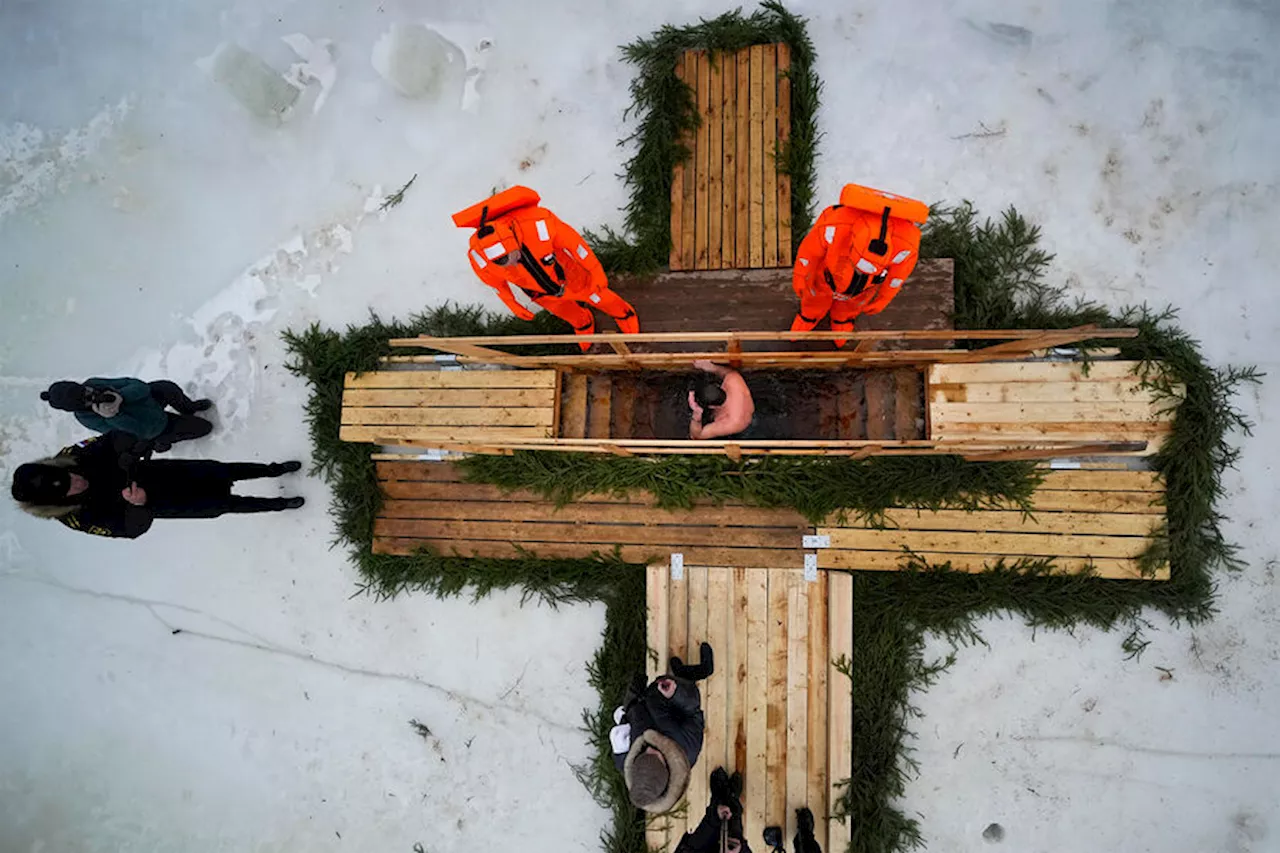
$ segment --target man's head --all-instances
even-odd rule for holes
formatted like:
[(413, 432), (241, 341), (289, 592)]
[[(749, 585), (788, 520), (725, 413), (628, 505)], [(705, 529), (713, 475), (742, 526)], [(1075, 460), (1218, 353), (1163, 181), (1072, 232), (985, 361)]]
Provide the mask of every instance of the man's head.
[(520, 242), (511, 225), (505, 221), (487, 223), (479, 228), (470, 239), (472, 256), (477, 266), (482, 267), (491, 262), (501, 266), (510, 266), (519, 261), (519, 248)]
[(703, 380), (695, 387), (695, 398), (699, 405), (704, 409), (716, 407), (723, 405), (726, 399), (726, 395), (720, 383), (714, 380)]
[(73, 505), (80, 502), (74, 499), (88, 488), (87, 480), (70, 468), (45, 462), (21, 464), (14, 472), (11, 487), (11, 496), (21, 504), (45, 506)]
[(41, 392), (40, 397), (56, 409), (72, 412), (89, 412), (93, 394), (92, 389), (77, 382), (71, 381), (59, 381), (53, 383), (47, 391)]
[(664, 698), (671, 699), (675, 694), (677, 685), (674, 679), (670, 677), (663, 677), (658, 679), (656, 683), (658, 691)]
[(638, 808), (644, 808), (659, 800), (666, 791), (670, 780), (669, 771), (665, 758), (661, 752), (652, 746), (647, 746), (634, 759), (631, 766), (629, 792), (633, 804)]

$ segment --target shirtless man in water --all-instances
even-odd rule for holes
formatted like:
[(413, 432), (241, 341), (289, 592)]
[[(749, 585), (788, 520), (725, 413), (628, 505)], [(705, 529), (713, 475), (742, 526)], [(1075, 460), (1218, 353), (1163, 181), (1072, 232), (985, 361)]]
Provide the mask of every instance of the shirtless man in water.
[[(696, 360), (693, 366), (717, 377), (707, 377), (700, 382), (695, 390), (689, 392), (689, 402), (692, 412), (689, 433), (691, 439), (712, 439), (732, 436), (742, 432), (751, 424), (755, 411), (751, 393), (745, 381), (739, 372), (704, 360)], [(704, 409), (712, 413), (711, 423), (703, 424)]]

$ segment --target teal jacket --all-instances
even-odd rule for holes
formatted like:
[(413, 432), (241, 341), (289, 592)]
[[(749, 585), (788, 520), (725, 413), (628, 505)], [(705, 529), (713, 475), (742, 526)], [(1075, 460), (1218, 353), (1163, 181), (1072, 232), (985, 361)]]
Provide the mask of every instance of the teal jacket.
[(131, 434), (142, 440), (153, 439), (162, 433), (168, 425), (168, 417), (164, 405), (152, 397), (148, 384), (136, 378), (120, 378), (90, 378), (82, 384), (97, 389), (112, 390), (121, 395), (123, 402), (119, 411), (114, 417), (105, 418), (93, 412), (78, 412), (74, 415), (82, 425), (101, 434), (115, 430)]

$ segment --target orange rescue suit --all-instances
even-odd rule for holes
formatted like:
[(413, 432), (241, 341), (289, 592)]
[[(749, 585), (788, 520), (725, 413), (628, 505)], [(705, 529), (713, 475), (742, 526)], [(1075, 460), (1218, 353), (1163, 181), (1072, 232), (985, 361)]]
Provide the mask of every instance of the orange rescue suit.
[[(833, 331), (852, 331), (858, 314), (878, 314), (894, 299), (917, 263), (921, 233), (919, 227), (928, 217), (928, 207), (924, 203), (850, 183), (841, 192), (840, 203), (825, 209), (799, 247), (793, 273), (793, 287), (802, 304), (791, 327), (792, 331), (811, 331), (829, 312)], [(836, 340), (836, 346), (844, 346), (845, 340)]]
[[(519, 288), (536, 304), (569, 323), (577, 334), (592, 334), (595, 330), (594, 316), (587, 306), (595, 307), (613, 318), (624, 333), (639, 333), (638, 317), (631, 305), (610, 290), (602, 265), (581, 236), (547, 209), (537, 206), (541, 197), (528, 187), (515, 186), (452, 216), (458, 227), (477, 228), (470, 240), (469, 258), (473, 271), (484, 283), (494, 288), (507, 307), (520, 319), (531, 320), (534, 315), (514, 297), (513, 288)], [(584, 352), (589, 349), (590, 343), (578, 344)]]

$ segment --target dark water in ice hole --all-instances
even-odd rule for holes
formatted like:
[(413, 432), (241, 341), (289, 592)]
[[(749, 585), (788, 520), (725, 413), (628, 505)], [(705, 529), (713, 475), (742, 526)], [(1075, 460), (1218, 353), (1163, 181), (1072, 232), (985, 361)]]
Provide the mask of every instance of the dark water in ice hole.
[[(850, 392), (851, 372), (743, 370), (742, 374), (751, 392), (756, 409), (755, 422), (749, 438), (779, 440), (837, 438), (820, 431), (820, 413), (822, 404), (833, 405), (838, 394)], [(615, 385), (634, 383), (636, 398), (631, 435), (635, 438), (687, 439), (691, 414), (687, 395), (705, 374), (652, 372), (639, 376), (614, 375)]]

